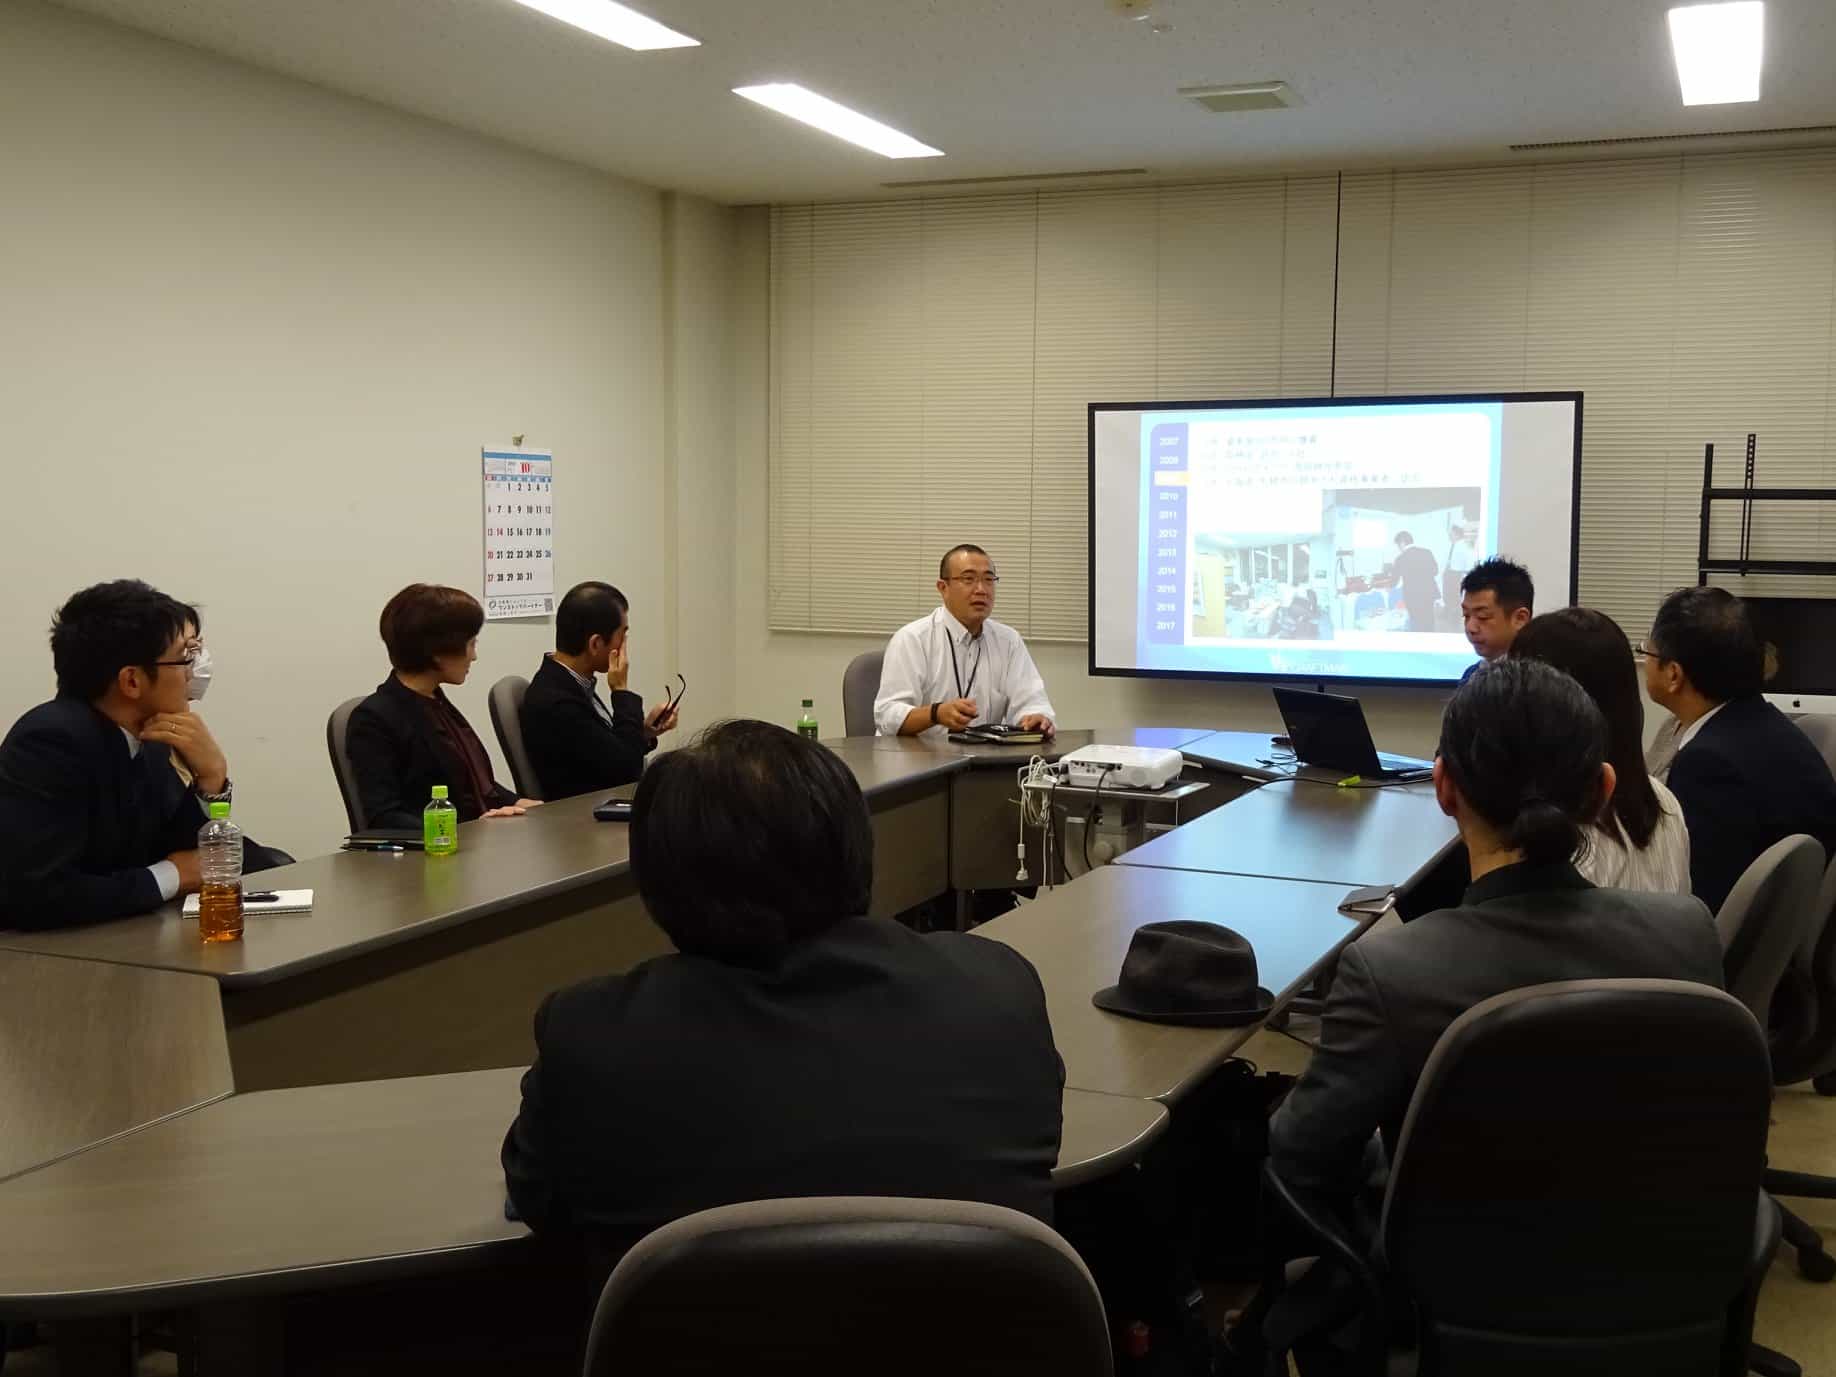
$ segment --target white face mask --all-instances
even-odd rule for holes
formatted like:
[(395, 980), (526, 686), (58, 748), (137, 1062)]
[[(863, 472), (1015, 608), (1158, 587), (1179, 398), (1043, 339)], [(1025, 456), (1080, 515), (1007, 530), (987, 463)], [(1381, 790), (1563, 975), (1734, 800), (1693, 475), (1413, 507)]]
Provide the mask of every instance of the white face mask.
[(194, 701), (203, 699), (211, 682), (213, 667), (211, 653), (208, 647), (200, 647), (191, 668), (187, 691), (189, 699)]

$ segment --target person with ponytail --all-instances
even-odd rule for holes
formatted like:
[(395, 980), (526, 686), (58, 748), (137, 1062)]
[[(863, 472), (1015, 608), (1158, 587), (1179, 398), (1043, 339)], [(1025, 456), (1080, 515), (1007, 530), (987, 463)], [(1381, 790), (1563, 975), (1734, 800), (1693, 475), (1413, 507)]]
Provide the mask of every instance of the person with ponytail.
[(1620, 627), (1607, 615), (1589, 608), (1569, 607), (1535, 617), (1516, 635), (1508, 654), (1549, 664), (1574, 678), (1602, 712), (1606, 728), (1606, 758), (1615, 775), (1614, 791), (1586, 832), (1586, 843), (1574, 859), (1577, 870), (1598, 886), (1682, 894), (1691, 892), (1690, 841), (1681, 806), (1666, 786), (1647, 773), (1642, 749), (1643, 715), (1638, 672), (1629, 642)]
[[(1597, 888), (1577, 872), (1572, 860), (1613, 796), (1616, 773), (1607, 756), (1608, 730), (1599, 708), (1575, 679), (1536, 659), (1508, 658), (1483, 666), (1459, 688), (1445, 710), (1432, 785), (1440, 809), (1455, 820), (1470, 857), (1471, 881), (1461, 903), (1392, 927), (1385, 921), (1341, 954), (1312, 1061), (1270, 1123), (1270, 1165), (1294, 1186), (1348, 1204), (1358, 1198), (1387, 1146), (1393, 1149), (1418, 1078), (1438, 1038), (1459, 1015), (1494, 995), (1546, 982), (1615, 977), (1675, 979), (1721, 985), (1721, 950), (1708, 908), (1692, 896)], [(1322, 1262), (1277, 1302), (1268, 1324), (1308, 1328), (1332, 1316), (1349, 1278)], [(1331, 1371), (1349, 1336), (1317, 1333), (1295, 1350), (1302, 1374)], [(1255, 1338), (1234, 1330), (1226, 1342), (1235, 1353)]]

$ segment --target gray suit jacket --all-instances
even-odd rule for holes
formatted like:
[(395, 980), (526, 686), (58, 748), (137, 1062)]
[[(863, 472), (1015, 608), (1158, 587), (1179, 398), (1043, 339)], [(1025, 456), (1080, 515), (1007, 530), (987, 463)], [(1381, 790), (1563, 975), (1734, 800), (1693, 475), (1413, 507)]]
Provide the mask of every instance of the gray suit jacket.
[(1708, 909), (1697, 898), (1594, 888), (1568, 864), (1541, 867), (1521, 863), (1488, 873), (1468, 888), (1459, 907), (1434, 911), (1392, 930), (1370, 934), (1344, 951), (1324, 1014), (1320, 1044), (1307, 1070), (1271, 1123), (1271, 1161), (1287, 1182), (1336, 1196), (1355, 1193), (1367, 1175), (1362, 1156), (1374, 1130), (1393, 1148), (1421, 1071), (1438, 1038), (1459, 1015), (1493, 995), (1546, 982), (1609, 978), (1664, 978), (1723, 986), (1720, 944)]

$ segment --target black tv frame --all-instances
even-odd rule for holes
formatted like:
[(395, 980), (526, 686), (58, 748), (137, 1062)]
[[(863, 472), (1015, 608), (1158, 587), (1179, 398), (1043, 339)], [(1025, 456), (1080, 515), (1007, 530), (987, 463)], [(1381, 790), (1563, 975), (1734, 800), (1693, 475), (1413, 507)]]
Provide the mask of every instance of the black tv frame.
[(1579, 524), (1582, 466), (1583, 392), (1576, 390), (1265, 398), (1246, 400), (1095, 402), (1087, 403), (1087, 673), (1093, 677), (1299, 684), (1331, 684), (1435, 688), (1458, 684), (1458, 678), (1430, 679), (1348, 675), (1310, 676), (1240, 671), (1106, 668), (1096, 664), (1096, 474), (1095, 430), (1097, 413), (1112, 411), (1238, 410), (1282, 408), (1311, 408), (1368, 405), (1426, 405), (1479, 402), (1489, 403), (1570, 401), (1574, 406), (1573, 476), (1570, 509), (1570, 556), (1565, 606), (1574, 605), (1577, 598), (1580, 531)]

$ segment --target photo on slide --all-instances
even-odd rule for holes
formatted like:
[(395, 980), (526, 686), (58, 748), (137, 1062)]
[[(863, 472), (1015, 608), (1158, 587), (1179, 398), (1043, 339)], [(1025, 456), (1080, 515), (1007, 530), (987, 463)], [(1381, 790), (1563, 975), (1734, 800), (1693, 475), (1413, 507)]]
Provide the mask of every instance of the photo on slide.
[(1317, 530), (1283, 532), (1280, 538), (1246, 543), (1228, 534), (1195, 531), (1190, 624), (1194, 639), (1331, 640), (1337, 630), (1398, 633), (1459, 630), (1459, 580), (1476, 560), (1481, 490), (1475, 486), (1412, 489), (1324, 489)]

